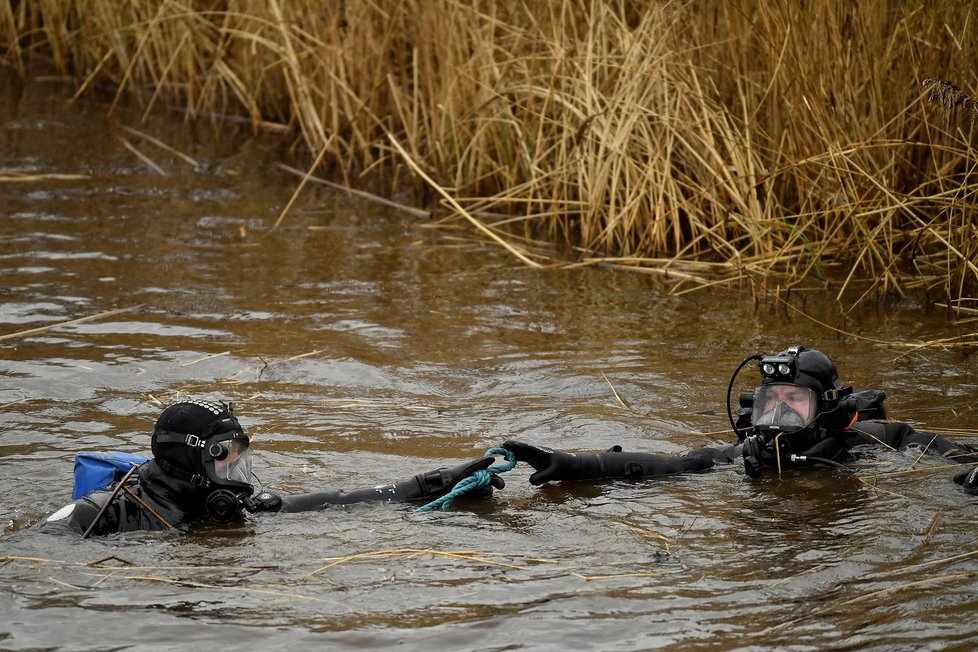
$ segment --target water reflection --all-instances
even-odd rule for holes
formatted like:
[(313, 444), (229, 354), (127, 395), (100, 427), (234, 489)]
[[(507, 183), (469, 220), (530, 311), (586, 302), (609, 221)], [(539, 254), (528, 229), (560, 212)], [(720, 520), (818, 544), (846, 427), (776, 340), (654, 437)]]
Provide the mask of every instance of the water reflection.
[[(529, 486), (523, 466), (507, 474), (508, 487), (489, 501), (461, 500), (451, 513), (414, 514), (404, 506), (352, 506), (315, 514), (264, 516), (239, 525), (203, 527), (186, 536), (142, 533), (79, 543), (35, 535), (27, 527), (68, 500), (73, 453), (88, 450), (146, 451), (152, 424), (164, 403), (183, 395), (233, 399), (257, 449), (256, 472), (268, 486), (296, 491), (375, 484), (473, 456), (509, 437), (567, 449), (623, 448), (670, 454), (731, 439), (722, 401), (729, 375), (745, 355), (799, 342), (822, 347), (838, 358), (844, 379), (887, 389), (891, 414), (931, 425), (975, 430), (976, 362), (937, 351), (909, 355), (836, 337), (814, 323), (768, 307), (735, 290), (668, 297), (659, 279), (594, 269), (556, 272), (523, 269), (503, 253), (481, 245), (450, 247), (416, 221), (330, 191), (310, 190), (279, 230), (270, 229), (296, 182), (275, 171), (276, 146), (245, 134), (221, 137), (159, 115), (140, 127), (204, 163), (194, 168), (157, 150), (151, 153), (169, 175), (155, 175), (114, 138), (131, 116), (106, 117), (104, 105), (68, 104), (63, 83), (29, 83), (0, 128), (0, 167), (6, 173), (80, 175), (0, 184), (0, 335), (119, 309), (128, 311), (0, 343), (0, 472), (3, 555), (47, 560), (9, 560), (0, 567), (0, 608), (6, 616), (4, 646), (94, 648), (180, 643), (192, 623), (195, 641), (242, 647), (338, 643), (368, 649), (400, 644), (458, 649), (585, 647), (604, 649), (779, 647), (805, 649), (850, 645), (919, 646), (932, 639), (972, 644), (973, 502), (956, 491), (943, 470), (870, 486), (831, 470), (748, 481), (736, 466), (664, 482)], [(877, 339), (929, 338), (949, 328), (943, 314), (923, 312), (913, 299), (890, 307), (859, 309), (849, 319)], [(860, 461), (859, 473), (911, 465), (900, 453), (880, 453)], [(97, 621), (98, 640), (85, 641), (62, 624)], [(838, 314), (832, 301), (813, 297), (805, 305), (823, 320)], [(481, 562), (408, 551), (478, 551)], [(387, 550), (390, 554), (354, 559), (315, 571), (350, 554)], [(935, 582), (901, 589), (924, 575)]]

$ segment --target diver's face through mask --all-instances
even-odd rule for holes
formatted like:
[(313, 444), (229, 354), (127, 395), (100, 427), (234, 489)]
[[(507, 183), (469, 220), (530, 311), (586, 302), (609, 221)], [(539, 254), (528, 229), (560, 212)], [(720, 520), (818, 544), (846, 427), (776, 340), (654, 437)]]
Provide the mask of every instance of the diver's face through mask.
[(252, 454), (247, 440), (239, 439), (233, 439), (219, 442), (210, 443), (208, 452), (213, 460), (213, 479), (217, 480), (220, 484), (224, 484), (228, 481), (250, 484)]
[(788, 431), (803, 430), (812, 423), (817, 413), (818, 400), (814, 392), (809, 388), (787, 383), (774, 383), (756, 387), (751, 420), (752, 425), (769, 427)]

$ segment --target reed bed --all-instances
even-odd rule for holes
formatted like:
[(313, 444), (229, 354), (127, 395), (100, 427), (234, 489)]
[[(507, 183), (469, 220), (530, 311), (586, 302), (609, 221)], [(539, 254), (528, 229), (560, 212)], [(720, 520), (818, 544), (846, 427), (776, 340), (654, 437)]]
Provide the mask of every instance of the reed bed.
[(786, 287), (815, 284), (864, 299), (923, 289), (955, 309), (978, 289), (978, 183), (972, 135), (977, 106), (967, 89), (977, 86), (970, 55), (978, 46), (970, 3), (889, 1), (800, 3), (741, 0), (650, 2), (579, 0), (390, 0), (385, 2), (332, 0), (86, 0), (0, 0), (0, 41), (6, 60), (27, 73), (34, 54), (42, 54), (64, 73), (78, 76), (80, 93), (106, 82), (150, 110), (164, 102), (182, 107), (188, 116), (244, 116), (256, 126), (290, 133), (321, 175), (394, 193), (414, 179), (428, 178), (429, 195), (458, 217), (474, 221), (530, 264), (547, 262), (530, 237), (576, 250), (576, 264), (610, 264), (660, 273), (693, 285), (749, 278)]

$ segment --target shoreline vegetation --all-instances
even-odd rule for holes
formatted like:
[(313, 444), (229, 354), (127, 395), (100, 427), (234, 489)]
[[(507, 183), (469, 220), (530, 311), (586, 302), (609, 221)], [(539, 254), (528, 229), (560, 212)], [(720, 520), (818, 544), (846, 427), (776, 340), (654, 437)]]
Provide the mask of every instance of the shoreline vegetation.
[(413, 185), (452, 219), (464, 219), (531, 266), (553, 265), (555, 246), (573, 254), (573, 265), (602, 264), (669, 276), (676, 291), (750, 279), (754, 293), (822, 287), (854, 303), (921, 290), (965, 322), (978, 315), (978, 156), (973, 148), (978, 104), (966, 89), (977, 86), (970, 54), (978, 50), (977, 17), (968, 3), (699, 1), (695, 2), (427, 0), (167, 0), (121, 3), (114, 0), (0, 0), (0, 58), (26, 76), (36, 56), (78, 80), (78, 94), (105, 83), (144, 107), (179, 106), (192, 119), (245, 118), (257, 129), (279, 131), (304, 153), (306, 176), (380, 188), (386, 195)]

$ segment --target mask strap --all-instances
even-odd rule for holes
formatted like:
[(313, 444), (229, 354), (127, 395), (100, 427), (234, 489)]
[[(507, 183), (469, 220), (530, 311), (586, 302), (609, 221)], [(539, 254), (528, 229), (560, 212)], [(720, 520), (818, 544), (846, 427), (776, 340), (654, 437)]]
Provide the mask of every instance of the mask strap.
[(195, 487), (205, 487), (209, 485), (210, 481), (206, 476), (190, 473), (182, 469), (176, 467), (165, 460), (156, 457), (155, 461), (158, 466), (169, 474), (185, 480)]

